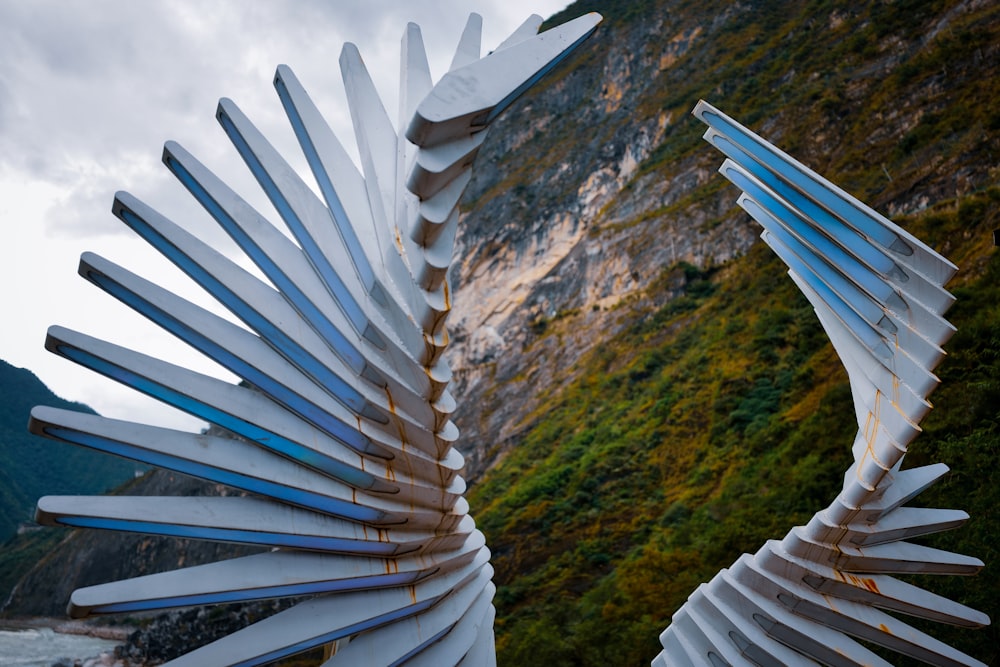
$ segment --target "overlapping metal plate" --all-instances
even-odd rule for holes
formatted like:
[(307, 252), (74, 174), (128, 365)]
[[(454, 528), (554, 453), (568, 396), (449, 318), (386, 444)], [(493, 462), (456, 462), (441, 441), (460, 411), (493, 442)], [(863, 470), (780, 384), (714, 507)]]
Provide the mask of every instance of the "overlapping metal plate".
[(30, 429), (42, 435), (206, 479), (246, 492), (230, 497), (44, 497), (36, 513), (41, 523), (273, 546), (268, 553), (80, 589), (73, 594), (69, 611), (75, 616), (292, 596), (310, 596), (298, 605), (173, 661), (169, 665), (253, 665), (324, 645), (333, 655), (326, 664), (494, 664), (491, 567), (484, 539), (467, 513), (449, 382), (445, 321), (450, 305), (447, 275), (458, 221), (457, 205), (489, 123), (511, 102), (590, 34), (601, 18), (594, 13), (536, 35), (542, 19), (533, 15), (496, 50), (481, 58), (481, 18), (471, 15), (448, 73), (433, 84), (419, 28), (409, 24), (403, 38), (398, 124), (391, 121), (355, 46), (346, 45), (340, 59), (362, 167), (358, 170), (291, 70), (280, 66), (273, 82), (315, 179), (317, 194), (230, 99), (219, 102), (217, 119), (287, 227), (286, 235), (181, 146), (168, 141), (162, 158), (168, 168), (260, 270), (261, 279), (127, 192), (115, 196), (115, 215), (181, 269), (243, 324), (237, 325), (93, 253), (82, 256), (80, 275), (237, 375), (243, 382), (235, 385), (64, 327), (50, 328), (46, 345), (51, 351), (230, 432), (237, 437), (185, 432), (44, 407), (33, 410)]
[(979, 665), (983, 664), (914, 628), (886, 611), (974, 628), (990, 623), (984, 614), (892, 577), (908, 573), (972, 575), (984, 565), (977, 559), (911, 543), (904, 540), (960, 526), (968, 517), (964, 511), (904, 507), (906, 503), (948, 470), (943, 464), (904, 470), (900, 464), (930, 405), (927, 398), (939, 382), (933, 370), (944, 354), (941, 347), (955, 330), (942, 316), (954, 299), (943, 287), (957, 268), (913, 236), (705, 102), (699, 102), (693, 114), (709, 126), (704, 138), (727, 156), (719, 171), (743, 192), (737, 201), (764, 229), (762, 237), (789, 267), (789, 274), (810, 301), (848, 372), (859, 430), (853, 445), (854, 463), (845, 475), (843, 491), (805, 526), (793, 528), (783, 540), (767, 542), (755, 555), (745, 555), (693, 594), (661, 636), (662, 650), (653, 665), (889, 665), (865, 645), (876, 645), (934, 665)]

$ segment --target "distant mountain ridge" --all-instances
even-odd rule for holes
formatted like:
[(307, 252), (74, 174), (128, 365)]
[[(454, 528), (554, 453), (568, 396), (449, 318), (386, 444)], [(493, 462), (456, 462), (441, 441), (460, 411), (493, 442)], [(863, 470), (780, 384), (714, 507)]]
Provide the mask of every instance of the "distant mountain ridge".
[(42, 494), (81, 494), (102, 493), (121, 484), (134, 476), (136, 465), (128, 461), (67, 444), (41, 438), (28, 433), (27, 425), (31, 408), (37, 405), (46, 405), (84, 412), (95, 412), (86, 405), (65, 400), (52, 393), (30, 370), (18, 368), (0, 359), (0, 543), (5, 542), (15, 533), (19, 524), (31, 520), (35, 503)]

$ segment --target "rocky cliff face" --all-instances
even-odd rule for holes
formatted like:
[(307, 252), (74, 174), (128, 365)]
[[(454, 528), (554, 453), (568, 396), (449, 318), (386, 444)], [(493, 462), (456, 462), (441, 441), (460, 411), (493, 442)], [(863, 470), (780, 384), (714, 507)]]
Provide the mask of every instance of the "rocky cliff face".
[[(780, 8), (758, 3), (643, 2), (633, 3), (577, 3), (552, 22), (595, 8), (607, 19), (579, 54), (504, 114), (486, 140), (468, 190), (451, 278), (455, 303), (448, 323), (453, 339), (450, 354), (467, 477), (472, 483), (516, 441), (541, 407), (540, 397), (554, 393), (573, 373), (574, 361), (644, 313), (685, 291), (681, 262), (706, 270), (744, 254), (759, 233), (716, 171), (721, 161), (699, 138), (703, 129), (688, 113), (700, 97), (709, 100), (823, 173), (839, 173), (845, 187), (892, 216), (916, 212), (943, 198), (959, 196), (995, 180), (980, 134), (950, 118), (949, 77), (971, 77), (995, 55), (996, 44), (964, 45), (962, 57), (942, 37), (981, 23), (984, 2), (957, 2), (944, 9), (922, 6), (907, 12), (909, 24), (899, 24), (899, 15), (831, 5), (813, 9), (796, 3)], [(946, 131), (964, 145), (946, 157), (925, 148)], [(825, 60), (815, 54), (849, 39), (857, 48), (848, 58)]]
[[(515, 441), (544, 396), (573, 376), (574, 361), (625, 325), (638, 302), (649, 308), (684, 291), (683, 280), (674, 275), (672, 288), (650, 300), (646, 289), (683, 261), (701, 267), (720, 264), (744, 252), (753, 241), (756, 233), (726, 202), (686, 202), (714, 173), (704, 154), (687, 154), (674, 165), (669, 179), (642, 170), (675, 124), (689, 119), (664, 110), (638, 111), (657, 72), (668, 67), (704, 37), (702, 27), (671, 27), (660, 17), (646, 25), (605, 25), (592, 39), (585, 53), (556, 75), (556, 80), (509, 111), (487, 139), (469, 188), (451, 278), (455, 298), (449, 325), (453, 340), (449, 355), (456, 377), (453, 391), (460, 400), (459, 422), (467, 461), (466, 475), (472, 482)], [(647, 48), (651, 40), (665, 43), (662, 52), (654, 53)]]
[[(1000, 9), (980, 0), (874, 3), (640, 1), (576, 3), (568, 12), (596, 9), (608, 17), (577, 59), (567, 62), (547, 84), (509, 110), (487, 140), (467, 199), (454, 285), (452, 360), (472, 512), (488, 538), (496, 569), (499, 664), (641, 664), (658, 652), (656, 637), (698, 583), (807, 518), (835, 494), (849, 461), (835, 459), (848, 451), (850, 402), (840, 366), (804, 302), (790, 290), (774, 301), (758, 297), (783, 281), (783, 269), (755, 240), (759, 229), (735, 206), (736, 190), (715, 172), (723, 158), (699, 138), (705, 129), (688, 114), (703, 98), (870, 205), (912, 229), (960, 267), (957, 291), (989, 274), (996, 215), (1000, 118), (993, 103), (1000, 60)], [(947, 639), (975, 655), (991, 655), (993, 639), (953, 636)], [(966, 293), (984, 321), (990, 318), (989, 298)], [(954, 551), (988, 554), (990, 547), (974, 537)], [(996, 603), (965, 591), (954, 597), (988, 610)], [(988, 347), (995, 337), (973, 333), (969, 348)], [(794, 482), (793, 462), (802, 460), (806, 486)], [(996, 579), (985, 572), (973, 588), (987, 590)], [(968, 497), (958, 496), (948, 506), (967, 507)], [(934, 399), (948, 411), (945, 388)], [(968, 368), (988, 368), (986, 354)], [(955, 319), (960, 331), (978, 328)], [(769, 425), (753, 433), (747, 422)], [(953, 449), (952, 469), (963, 457)]]

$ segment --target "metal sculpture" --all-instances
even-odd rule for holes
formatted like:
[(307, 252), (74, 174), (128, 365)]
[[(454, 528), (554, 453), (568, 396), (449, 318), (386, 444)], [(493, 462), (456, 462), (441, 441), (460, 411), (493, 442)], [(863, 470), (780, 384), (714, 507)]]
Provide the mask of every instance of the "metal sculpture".
[[(592, 32), (601, 18), (592, 13), (536, 36), (541, 18), (533, 15), (491, 54), (480, 59), (481, 19), (472, 14), (447, 74), (433, 86), (419, 30), (411, 23), (403, 36), (398, 133), (382, 106), (356, 48), (346, 45), (340, 60), (361, 160), (360, 173), (288, 67), (278, 67), (274, 84), (321, 192), (317, 197), (231, 100), (221, 100), (217, 118), (292, 234), (293, 242), (175, 142), (165, 145), (164, 163), (266, 276), (261, 280), (128, 193), (116, 195), (113, 213), (191, 277), (244, 324), (240, 327), (90, 252), (81, 258), (81, 275), (242, 378), (239, 387), (59, 326), (49, 329), (48, 349), (235, 434), (236, 438), (184, 432), (45, 407), (32, 410), (32, 432), (225, 484), (253, 495), (221, 497), (45, 497), (38, 502), (38, 522), (270, 546), (266, 553), (81, 589), (73, 593), (69, 613), (80, 616), (279, 597), (312, 596), (292, 608), (168, 663), (172, 665), (257, 665), (322, 645), (333, 652), (326, 664), (494, 664), (491, 567), (484, 539), (467, 513), (449, 381), (444, 323), (450, 307), (447, 274), (458, 222), (457, 205), (488, 127), (498, 114)], [(938, 380), (932, 373), (954, 328), (941, 316), (954, 299), (942, 287), (957, 269), (924, 244), (703, 101), (694, 114), (710, 126), (704, 138), (728, 156), (720, 171), (744, 192), (737, 202), (764, 227), (763, 235), (812, 304), (849, 372), (859, 429), (842, 493), (810, 522), (733, 565), (695, 592), (660, 637), (664, 648), (653, 665), (889, 664), (847, 635), (938, 665), (982, 664), (879, 610), (972, 627), (989, 623), (985, 615), (893, 578), (890, 573), (974, 574), (981, 561), (902, 541), (958, 526), (968, 518), (964, 512), (902, 506), (948, 470), (943, 464), (902, 471), (901, 462)]]
[(330, 664), (494, 664), (491, 568), (483, 537), (468, 514), (452, 412), (445, 321), (450, 305), (447, 276), (458, 220), (458, 203), (488, 126), (506, 107), (593, 32), (601, 16), (592, 13), (536, 36), (542, 18), (533, 15), (493, 52), (481, 59), (481, 18), (471, 15), (447, 74), (433, 86), (418, 26), (409, 24), (402, 41), (399, 130), (394, 129), (355, 46), (346, 44), (340, 59), (361, 160), (360, 174), (290, 69), (280, 66), (273, 82), (323, 197), (316, 196), (231, 100), (220, 101), (217, 118), (292, 234), (294, 243), (177, 143), (166, 143), (163, 162), (267, 277), (260, 279), (128, 193), (117, 194), (112, 211), (237, 317), (244, 326), (234, 324), (92, 253), (81, 257), (81, 275), (242, 378), (237, 386), (59, 326), (48, 330), (47, 349), (235, 434), (238, 438), (184, 432), (45, 407), (32, 410), (32, 432), (225, 484), (253, 495), (224, 497), (45, 497), (38, 502), (37, 519), (44, 524), (107, 529), (271, 546), (272, 552), (76, 590), (69, 605), (72, 616), (293, 596), (315, 597), (168, 663), (174, 665), (256, 665), (322, 645), (331, 646)]
[(939, 381), (931, 372), (944, 355), (941, 346), (955, 330), (942, 316), (954, 299), (943, 287), (957, 267), (902, 229), (706, 103), (700, 101), (693, 113), (709, 126), (704, 138), (728, 157), (719, 171), (744, 192), (737, 201), (764, 229), (762, 237), (789, 268), (789, 274), (809, 300), (848, 371), (859, 429), (853, 445), (854, 462), (835, 501), (804, 526), (793, 528), (782, 541), (769, 541), (753, 556), (746, 554), (692, 594), (660, 637), (664, 650), (652, 661), (653, 666), (811, 664), (842, 666), (890, 664), (851, 637), (936, 665), (983, 665), (881, 610), (962, 626), (979, 627), (989, 623), (988, 616), (890, 576), (897, 573), (974, 574), (984, 565), (980, 560), (902, 541), (960, 526), (969, 516), (963, 511), (904, 507), (907, 502), (948, 471), (944, 463), (903, 471), (901, 464), (909, 443), (920, 431), (918, 423), (931, 407), (926, 398)]

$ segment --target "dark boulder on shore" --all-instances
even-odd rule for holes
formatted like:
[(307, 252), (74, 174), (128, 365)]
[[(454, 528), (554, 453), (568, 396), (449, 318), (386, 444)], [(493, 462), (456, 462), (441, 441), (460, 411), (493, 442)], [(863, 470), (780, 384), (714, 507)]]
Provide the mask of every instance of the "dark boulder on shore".
[(116, 649), (116, 657), (135, 662), (155, 664), (172, 659), (203, 645), (243, 628), (252, 623), (292, 606), (296, 600), (290, 599), (273, 600), (208, 607), (188, 608), (161, 614), (128, 637), (126, 643)]

